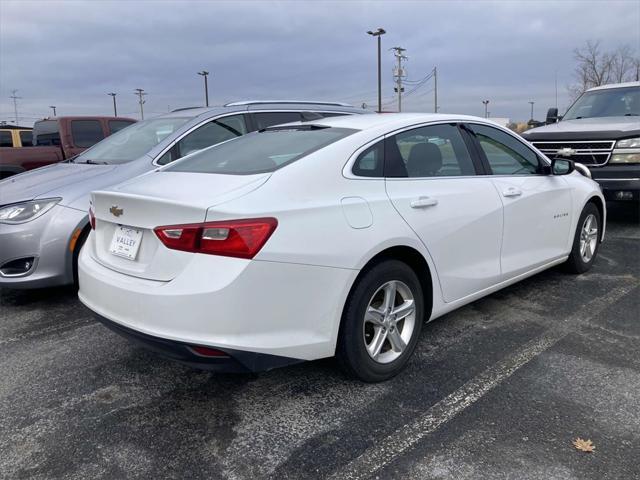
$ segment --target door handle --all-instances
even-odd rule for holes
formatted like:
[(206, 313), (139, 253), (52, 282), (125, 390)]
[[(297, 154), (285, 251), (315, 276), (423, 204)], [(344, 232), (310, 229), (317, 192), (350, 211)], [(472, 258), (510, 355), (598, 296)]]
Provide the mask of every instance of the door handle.
[(438, 205), (438, 200), (434, 198), (431, 198), (427, 196), (421, 196), (416, 199), (412, 200), (410, 204), (411, 208), (424, 208)]
[(522, 195), (522, 191), (519, 189), (515, 187), (507, 187), (503, 192), (503, 196), (506, 197), (516, 197)]

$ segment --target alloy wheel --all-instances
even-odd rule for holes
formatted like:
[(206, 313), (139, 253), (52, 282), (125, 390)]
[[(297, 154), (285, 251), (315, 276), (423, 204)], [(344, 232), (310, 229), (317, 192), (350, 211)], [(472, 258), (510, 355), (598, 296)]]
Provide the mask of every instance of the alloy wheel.
[(583, 262), (587, 263), (591, 261), (595, 252), (598, 240), (598, 222), (594, 214), (589, 214), (585, 219), (582, 226), (580, 236), (580, 254)]
[(408, 286), (403, 282), (395, 280), (385, 283), (377, 289), (368, 303), (364, 318), (363, 331), (363, 337), (368, 354), (374, 361), (384, 364), (392, 362), (401, 356), (411, 340), (414, 331), (416, 318), (416, 309), (414, 295)]

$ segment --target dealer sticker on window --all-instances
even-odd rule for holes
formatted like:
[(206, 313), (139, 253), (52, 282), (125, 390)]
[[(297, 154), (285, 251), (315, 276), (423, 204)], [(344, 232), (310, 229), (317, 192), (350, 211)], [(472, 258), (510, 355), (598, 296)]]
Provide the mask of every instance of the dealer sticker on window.
[(118, 226), (115, 231), (110, 246), (110, 252), (115, 255), (131, 260), (135, 260), (139, 249), (142, 237), (142, 230), (125, 226)]

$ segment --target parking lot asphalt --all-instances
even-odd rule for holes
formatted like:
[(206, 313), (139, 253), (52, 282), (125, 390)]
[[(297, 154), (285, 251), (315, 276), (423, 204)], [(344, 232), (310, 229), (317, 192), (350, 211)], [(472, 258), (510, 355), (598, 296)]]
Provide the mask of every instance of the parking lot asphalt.
[[(510, 479), (640, 479), (640, 225), (634, 210), (612, 208), (606, 238), (592, 272), (576, 277), (555, 268), (478, 301), (426, 325), (411, 363), (399, 377), (382, 384), (365, 384), (344, 378), (333, 360), (312, 362), (256, 375), (213, 375), (172, 363), (131, 344), (95, 322), (70, 289), (30, 291), (0, 290), (0, 478), (114, 478), (303, 479), (307, 478)], [(571, 443), (576, 438), (591, 439), (596, 447), (593, 453), (578, 452)]]

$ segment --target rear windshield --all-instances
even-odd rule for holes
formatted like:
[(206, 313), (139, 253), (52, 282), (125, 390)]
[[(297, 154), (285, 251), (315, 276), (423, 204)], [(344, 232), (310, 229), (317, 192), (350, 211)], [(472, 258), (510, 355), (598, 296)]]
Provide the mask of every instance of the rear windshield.
[(291, 127), (275, 127), (248, 134), (211, 147), (188, 156), (169, 167), (165, 169), (170, 171), (244, 175), (271, 172), (291, 163), (313, 152), (356, 132), (352, 129), (321, 127), (310, 125)]
[(33, 135), (34, 143), (39, 146), (57, 146), (61, 145), (61, 142), (57, 120), (42, 120), (44, 121), (39, 121), (34, 124)]
[(134, 123), (106, 138), (81, 154), (74, 161), (78, 163), (122, 164), (136, 159), (146, 154), (161, 141), (179, 128), (191, 118), (184, 118), (168, 117), (148, 120)]

